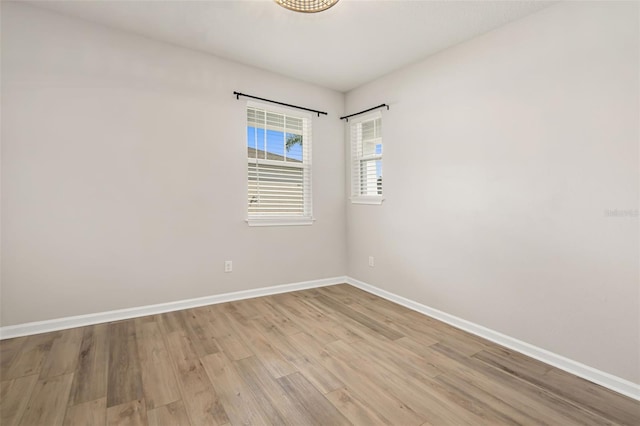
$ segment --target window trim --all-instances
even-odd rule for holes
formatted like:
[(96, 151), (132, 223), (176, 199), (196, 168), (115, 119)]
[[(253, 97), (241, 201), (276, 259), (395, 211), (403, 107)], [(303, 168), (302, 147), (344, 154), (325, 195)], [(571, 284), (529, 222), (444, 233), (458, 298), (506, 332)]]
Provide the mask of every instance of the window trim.
[(379, 205), (383, 203), (385, 199), (384, 199), (382, 195), (378, 196), (364, 196), (350, 197), (350, 200), (352, 204), (375, 205)]
[[(377, 119), (382, 119), (382, 114), (379, 110), (359, 117), (352, 120), (349, 127), (350, 151), (351, 151), (350, 166), (350, 175), (351, 179), (350, 192), (351, 193), (350, 200), (352, 204), (375, 205), (381, 205), (385, 199), (384, 196), (384, 181), (382, 185), (383, 194), (377, 195), (364, 195), (356, 194), (356, 187), (361, 178), (359, 169), (356, 164), (363, 160), (379, 159), (384, 163), (384, 140), (381, 132), (380, 138), (382, 141), (382, 154), (374, 154), (358, 157), (356, 151), (358, 141), (353, 140), (353, 127), (363, 122), (369, 121)], [(357, 182), (353, 181), (357, 178)]]
[[(277, 226), (289, 226), (312, 225), (315, 220), (313, 214), (312, 165), (313, 167), (312, 154), (313, 137), (312, 134), (312, 114), (294, 109), (248, 100), (244, 108), (245, 117), (244, 124), (245, 157), (246, 155), (247, 130), (249, 124), (247, 114), (249, 108), (257, 108), (271, 113), (282, 114), (297, 118), (303, 119), (308, 132), (307, 137), (310, 141), (310, 144), (304, 147), (306, 150), (307, 163), (294, 163), (282, 164), (278, 161), (263, 159), (258, 159), (252, 164), (263, 164), (298, 168), (302, 170), (303, 174), (308, 174), (302, 180), (309, 179), (308, 189), (303, 186), (303, 202), (308, 210), (308, 214), (298, 215), (273, 215), (265, 216), (249, 214), (249, 203), (248, 198), (245, 208), (246, 217), (245, 222), (252, 227)], [(244, 190), (248, 192), (249, 178), (249, 174), (248, 170), (251, 159), (247, 157), (245, 170), (247, 182)], [(308, 199), (305, 198), (305, 191), (308, 191)]]
[(312, 225), (316, 219), (312, 217), (311, 218), (305, 217), (295, 218), (274, 217), (270, 218), (248, 218), (244, 221), (251, 227), (278, 226), (295, 226)]

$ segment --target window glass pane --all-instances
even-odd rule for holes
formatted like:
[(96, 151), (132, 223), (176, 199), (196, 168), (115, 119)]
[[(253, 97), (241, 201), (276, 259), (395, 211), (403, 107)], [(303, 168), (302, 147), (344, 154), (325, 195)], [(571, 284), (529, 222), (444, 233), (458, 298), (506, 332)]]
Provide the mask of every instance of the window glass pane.
[(286, 133), (286, 141), (285, 145), (287, 161), (299, 162), (303, 161), (303, 138), (302, 134), (290, 133)]
[(276, 161), (280, 161), (303, 162), (303, 119), (294, 117), (290, 117), (282, 114), (272, 113), (250, 108), (248, 110), (248, 130), (247, 137), (248, 157)]
[(265, 153), (263, 148), (264, 144), (264, 140), (265, 132), (263, 128), (249, 127), (247, 129), (247, 136), (248, 158), (264, 158)]
[(282, 131), (268, 130), (266, 132), (266, 137), (264, 146), (264, 150), (266, 153), (265, 159), (276, 160), (284, 160), (284, 136)]

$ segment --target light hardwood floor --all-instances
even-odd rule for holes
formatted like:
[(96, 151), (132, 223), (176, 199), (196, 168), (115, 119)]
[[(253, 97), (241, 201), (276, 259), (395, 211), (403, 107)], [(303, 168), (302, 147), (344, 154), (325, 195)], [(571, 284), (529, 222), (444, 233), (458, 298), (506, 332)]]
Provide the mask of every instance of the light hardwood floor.
[(478, 425), (482, 424), (577, 425), (640, 424), (640, 403), (345, 284), (329, 287), (210, 306), (135, 319), (1, 341), (0, 425), (232, 425), (256, 424), (325, 425)]

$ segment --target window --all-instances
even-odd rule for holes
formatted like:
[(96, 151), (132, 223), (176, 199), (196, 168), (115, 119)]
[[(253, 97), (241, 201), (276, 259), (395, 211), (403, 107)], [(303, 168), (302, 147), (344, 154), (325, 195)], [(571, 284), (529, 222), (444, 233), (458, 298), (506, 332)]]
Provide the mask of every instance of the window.
[(311, 182), (311, 116), (286, 109), (280, 109), (249, 102), (247, 108), (248, 199), (248, 223), (252, 226), (275, 225), (303, 225), (312, 223)]
[(382, 202), (383, 187), (382, 172), (383, 152), (381, 128), (381, 112), (367, 115), (355, 120), (351, 124), (351, 139), (352, 161), (351, 167), (352, 173), (352, 203), (378, 204)]

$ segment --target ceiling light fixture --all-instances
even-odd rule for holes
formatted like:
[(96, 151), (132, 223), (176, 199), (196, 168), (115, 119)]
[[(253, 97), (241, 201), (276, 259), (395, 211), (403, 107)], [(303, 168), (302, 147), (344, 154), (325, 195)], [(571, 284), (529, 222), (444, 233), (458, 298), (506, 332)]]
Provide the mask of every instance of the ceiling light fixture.
[(278, 4), (283, 7), (293, 11), (307, 13), (314, 13), (323, 11), (331, 7), (336, 4), (339, 0), (273, 0)]

